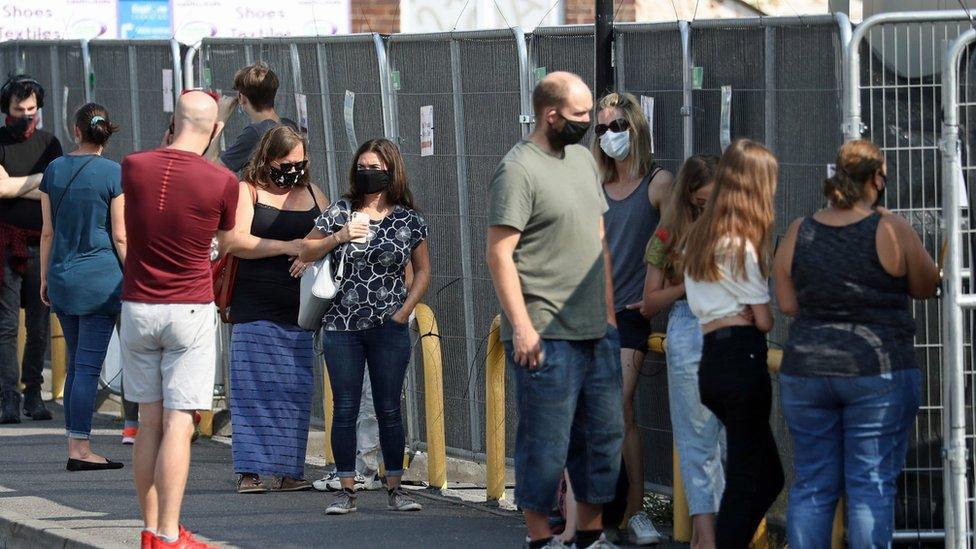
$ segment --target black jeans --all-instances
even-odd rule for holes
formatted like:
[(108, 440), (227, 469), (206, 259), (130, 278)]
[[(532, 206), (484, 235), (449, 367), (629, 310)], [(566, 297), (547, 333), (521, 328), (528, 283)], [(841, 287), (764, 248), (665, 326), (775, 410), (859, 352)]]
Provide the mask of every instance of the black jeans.
[[(27, 249), (28, 257), (26, 271), (20, 274), (12, 269), (9, 249), (0, 250), (4, 256), (3, 279), (0, 285), (0, 392), (16, 391), (18, 379), (23, 382), (27, 390), (39, 390), (43, 380), (42, 374), (49, 341), (50, 311), (40, 300), (40, 272), (39, 243), (29, 242)], [(25, 309), (26, 341), (21, 372), (17, 363), (17, 335), (19, 324), (19, 312), (21, 308)]]
[(783, 488), (784, 478), (778, 450), (769, 423), (771, 400), (771, 383), (767, 368), (767, 347), (764, 335), (753, 327), (730, 327), (704, 335), (704, 346), (699, 375), (699, 385), (703, 404), (712, 411), (725, 426), (727, 437), (726, 487), (721, 502), (716, 525), (716, 540), (718, 549), (738, 549), (747, 547), (765, 514)]

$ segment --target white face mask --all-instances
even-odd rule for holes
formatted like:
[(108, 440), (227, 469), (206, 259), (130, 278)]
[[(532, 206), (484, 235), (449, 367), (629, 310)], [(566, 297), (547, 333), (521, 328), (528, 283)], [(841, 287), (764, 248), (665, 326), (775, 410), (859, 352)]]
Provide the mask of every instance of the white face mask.
[(616, 160), (622, 160), (626, 158), (630, 151), (630, 140), (629, 131), (614, 132), (609, 130), (600, 137), (600, 147), (607, 155)]

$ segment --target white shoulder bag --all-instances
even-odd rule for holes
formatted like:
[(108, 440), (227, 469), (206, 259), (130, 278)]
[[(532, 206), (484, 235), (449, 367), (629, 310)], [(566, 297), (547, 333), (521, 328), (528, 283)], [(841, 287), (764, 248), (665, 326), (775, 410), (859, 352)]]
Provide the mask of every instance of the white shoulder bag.
[[(303, 274), (300, 283), (300, 305), (298, 317), (298, 325), (304, 329), (316, 331), (321, 328), (324, 315), (337, 293), (344, 275), (344, 254), (337, 248), (321, 259), (310, 265)], [(333, 253), (341, 253), (337, 268), (333, 269)]]

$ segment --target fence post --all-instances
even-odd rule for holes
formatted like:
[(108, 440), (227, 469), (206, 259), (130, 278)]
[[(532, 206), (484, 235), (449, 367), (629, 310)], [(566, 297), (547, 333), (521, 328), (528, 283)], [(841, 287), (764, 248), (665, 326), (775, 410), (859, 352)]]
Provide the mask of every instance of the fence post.
[(500, 316), (495, 316), (489, 332), (485, 363), (486, 367), (486, 384), (485, 388), (486, 404), (486, 426), (485, 433), (487, 502), (497, 502), (505, 498), (505, 363), (504, 348), (499, 337)]
[(533, 116), (531, 98), (532, 91), (529, 84), (528, 54), (525, 35), (521, 27), (517, 26), (511, 29), (515, 37), (515, 41), (518, 58), (519, 72), (520, 111), (519, 120), (521, 132), (523, 138), (527, 137), (531, 131)]
[(130, 88), (129, 94), (131, 113), (131, 129), (133, 150), (141, 150), (141, 123), (139, 93), (140, 88), (139, 84), (136, 58), (137, 54), (137, 49), (135, 45), (131, 44), (127, 47), (127, 52)]
[(393, 94), (390, 70), (385, 45), (381, 36), (374, 33), (373, 36), (374, 45), (377, 57), (383, 116), (384, 132), (387, 138), (395, 143), (398, 143), (398, 120), (395, 99)]
[(184, 57), (182, 73), (183, 81), (177, 81), (174, 90), (174, 106), (178, 96), (182, 90), (175, 89), (182, 86), (184, 90), (194, 88), (194, 77), (193, 64), (198, 53), (202, 45), (202, 41), (196, 43), (189, 47)]
[[(174, 106), (179, 95), (182, 91), (182, 87), (184, 82), (183, 66), (181, 62), (181, 45), (175, 38), (170, 40), (170, 48), (172, 57), (174, 86), (173, 90), (174, 98)], [(190, 68), (192, 73), (192, 64)]]
[(680, 35), (682, 52), (683, 100), (681, 111), (683, 119), (683, 148), (684, 160), (694, 155), (694, 119), (692, 81), (693, 60), (691, 58), (691, 48), (690, 25), (688, 21), (679, 21), (678, 26)]
[(439, 331), (435, 316), (429, 306), (422, 303), (417, 305), (415, 312), (420, 338), (424, 370), (424, 387), (428, 464), (428, 477), (430, 487), (441, 490), (447, 486), (446, 470), (446, 455), (442, 357)]
[(89, 103), (93, 101), (93, 86), (94, 72), (93, 74), (89, 46), (89, 41), (83, 38), (80, 42), (82, 57), (84, 76), (84, 84), (85, 102)]
[(330, 200), (335, 201), (339, 195), (339, 190), (333, 133), (328, 72), (328, 67), (323, 43), (316, 43), (316, 52), (318, 68), (320, 92), (320, 102), (323, 115), (323, 131), (327, 169), (327, 183)]

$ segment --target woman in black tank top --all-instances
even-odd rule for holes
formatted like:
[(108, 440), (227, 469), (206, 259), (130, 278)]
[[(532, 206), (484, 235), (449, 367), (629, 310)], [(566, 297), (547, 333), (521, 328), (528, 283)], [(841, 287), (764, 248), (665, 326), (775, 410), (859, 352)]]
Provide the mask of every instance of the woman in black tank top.
[(233, 239), (228, 251), (239, 258), (230, 307), (233, 324), (231, 348), (231, 416), (234, 435), (232, 449), (238, 492), (248, 493), (268, 491), (260, 475), (272, 475), (271, 491), (305, 490), (312, 486), (304, 480), (304, 467), (313, 385), (313, 356), (312, 333), (297, 326), (301, 275), (308, 265), (298, 259), (302, 239), (313, 228), (315, 220), (329, 203), (323, 193), (311, 183), (304, 138), (289, 126), (278, 126), (264, 135), (243, 172)]
[(915, 362), (913, 342), (915, 323), (910, 312), (910, 298), (932, 298), (938, 281), (938, 271), (909, 222), (879, 207), (888, 177), (883, 153), (870, 141), (852, 141), (839, 149), (836, 174), (824, 183), (824, 193), (831, 205), (810, 217), (797, 220), (791, 226), (775, 260), (774, 273), (777, 298), (781, 312), (795, 317), (785, 349), (780, 379), (782, 408), (794, 442), (795, 479), (790, 491), (787, 522), (789, 547), (798, 549), (829, 546), (836, 504), (842, 494), (847, 495), (849, 545), (853, 547), (886, 547), (892, 540), (895, 482), (904, 465), (908, 441), (920, 400), (920, 372)]

